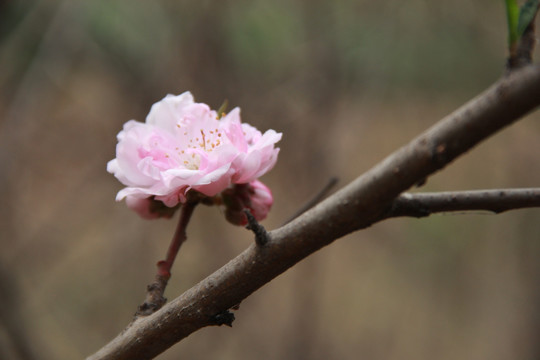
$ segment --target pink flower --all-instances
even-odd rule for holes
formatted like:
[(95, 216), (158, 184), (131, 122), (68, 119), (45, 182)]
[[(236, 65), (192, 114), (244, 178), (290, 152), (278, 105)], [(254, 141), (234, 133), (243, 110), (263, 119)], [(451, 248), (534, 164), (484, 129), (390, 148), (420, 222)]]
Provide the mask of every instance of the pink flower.
[(190, 92), (186, 92), (177, 96), (169, 95), (153, 105), (144, 123), (131, 120), (124, 124), (123, 130), (118, 134), (118, 141), (115, 158), (108, 163), (107, 170), (126, 186), (117, 195), (117, 201), (127, 198), (128, 206), (146, 218), (156, 217), (155, 212), (150, 210), (150, 200), (140, 201), (153, 197), (151, 201), (161, 201), (168, 207), (173, 207), (186, 200), (186, 193), (192, 189), (210, 197), (215, 196), (233, 184), (243, 184), (253, 182), (272, 168), (277, 160), (279, 149), (274, 146), (281, 138), (282, 134), (270, 129), (263, 134), (251, 125), (241, 123), (239, 108), (235, 108), (228, 114), (219, 119), (218, 114), (205, 104), (195, 103)]
[(257, 180), (246, 184), (241, 184), (225, 190), (222, 194), (223, 201), (226, 208), (225, 215), (228, 221), (237, 225), (247, 225), (247, 217), (243, 210), (248, 209), (257, 221), (265, 219), (273, 203), (273, 198), (271, 190), (261, 182)]

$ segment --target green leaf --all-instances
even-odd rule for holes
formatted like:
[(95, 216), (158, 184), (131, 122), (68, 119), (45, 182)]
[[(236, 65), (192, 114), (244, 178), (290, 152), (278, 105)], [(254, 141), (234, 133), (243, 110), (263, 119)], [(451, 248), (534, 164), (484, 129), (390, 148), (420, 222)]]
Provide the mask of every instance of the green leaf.
[(516, 43), (518, 36), (517, 30), (519, 17), (519, 8), (516, 0), (505, 0), (506, 6), (507, 17), (508, 27), (508, 37), (509, 45), (512, 46), (512, 44)]
[(517, 34), (518, 38), (522, 36), (528, 26), (533, 20), (538, 9), (539, 3), (540, 5), (540, 0), (528, 0), (521, 8), (519, 13), (519, 17), (517, 27)]

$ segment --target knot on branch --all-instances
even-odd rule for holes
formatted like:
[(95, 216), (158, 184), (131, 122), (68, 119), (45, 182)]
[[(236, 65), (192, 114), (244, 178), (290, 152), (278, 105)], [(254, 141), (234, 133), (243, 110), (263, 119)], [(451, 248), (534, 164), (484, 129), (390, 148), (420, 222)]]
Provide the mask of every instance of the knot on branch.
[(443, 143), (439, 144), (432, 144), (431, 149), (431, 158), (433, 162), (436, 166), (441, 167), (447, 164), (450, 160), (447, 154), (447, 145)]
[(152, 314), (161, 308), (167, 301), (163, 294), (168, 281), (168, 277), (164, 277), (159, 275), (156, 275), (155, 281), (147, 286), (147, 293), (145, 301), (139, 306), (135, 314), (136, 317), (143, 316), (147, 316)]
[(226, 310), (212, 316), (210, 319), (211, 323), (218, 326), (225, 325), (232, 328), (232, 324), (235, 319), (235, 318), (234, 314), (227, 310)]

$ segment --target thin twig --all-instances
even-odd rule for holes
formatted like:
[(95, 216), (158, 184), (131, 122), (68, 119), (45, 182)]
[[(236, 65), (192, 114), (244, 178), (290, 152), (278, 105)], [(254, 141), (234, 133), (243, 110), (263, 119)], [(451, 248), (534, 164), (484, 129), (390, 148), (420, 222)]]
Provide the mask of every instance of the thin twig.
[(325, 198), (331, 190), (339, 181), (337, 177), (331, 177), (328, 182), (323, 189), (322, 189), (311, 199), (306, 203), (299, 209), (289, 218), (281, 225), (287, 224), (317, 204)]
[(393, 201), (386, 216), (387, 218), (407, 216), (419, 218), (428, 216), (437, 213), (459, 211), (479, 211), (477, 210), (489, 211), (497, 214), (505, 211), (519, 209), (535, 207), (540, 207), (540, 188), (524, 188), (522, 189), (507, 189), (464, 191), (425, 193), (405, 193), (401, 195)]
[(514, 71), (500, 80), (482, 94), (439, 122), (351, 183), (283, 227), (270, 232), (272, 240), (267, 246), (262, 247), (252, 244), (242, 253), (214, 273), (150, 316), (140, 318), (103, 348), (87, 360), (108, 359), (148, 359), (154, 357), (187, 336), (203, 327), (216, 324), (215, 316), (233, 307), (261, 287), (306, 257), (337, 239), (354, 231), (365, 228), (386, 218), (388, 207), (396, 197), (422, 179), (434, 173), (491, 135), (512, 123), (540, 105), (540, 65), (531, 65)]
[(187, 238), (186, 233), (186, 229), (195, 207), (199, 201), (188, 201), (180, 206), (180, 215), (178, 224), (174, 235), (168, 248), (165, 260), (157, 262), (157, 273), (153, 282), (147, 286), (147, 292), (145, 301), (139, 306), (135, 316), (146, 316), (152, 314), (163, 306), (167, 300), (163, 295), (169, 279), (171, 275), (171, 269), (180, 247)]
[(245, 213), (248, 220), (248, 224), (246, 226), (247, 229), (252, 231), (255, 235), (255, 241), (258, 246), (262, 246), (266, 245), (269, 241), (270, 236), (264, 227), (260, 224), (258, 222), (255, 218), (251, 213), (249, 209), (244, 209), (244, 213)]

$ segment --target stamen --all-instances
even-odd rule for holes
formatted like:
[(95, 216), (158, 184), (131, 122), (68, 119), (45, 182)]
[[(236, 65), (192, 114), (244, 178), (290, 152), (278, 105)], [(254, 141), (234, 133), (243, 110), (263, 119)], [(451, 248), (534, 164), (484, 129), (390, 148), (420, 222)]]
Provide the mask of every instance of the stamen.
[(203, 147), (206, 151), (206, 143), (205, 134), (203, 130), (202, 129), (200, 130), (202, 137), (202, 143), (201, 147)]

